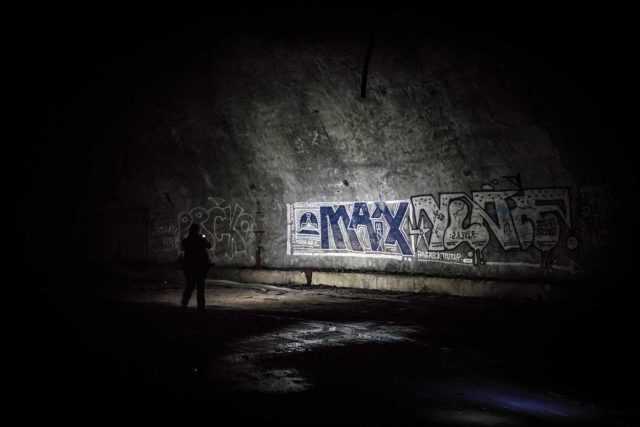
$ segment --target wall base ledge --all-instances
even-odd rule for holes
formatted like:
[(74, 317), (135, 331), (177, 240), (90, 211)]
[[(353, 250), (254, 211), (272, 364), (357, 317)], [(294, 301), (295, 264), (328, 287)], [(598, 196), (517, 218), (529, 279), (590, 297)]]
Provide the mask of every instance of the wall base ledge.
[[(373, 273), (318, 271), (313, 271), (311, 286), (323, 285), (327, 286), (402, 292), (422, 292), (445, 295), (490, 298), (529, 298), (543, 301), (563, 299), (569, 296), (568, 288), (559, 284), (466, 278), (440, 277), (386, 273)], [(230, 268), (220, 267), (211, 271), (209, 275), (210, 279), (221, 279), (239, 282), (252, 283), (300, 285), (308, 285), (305, 273), (301, 270), (256, 269), (242, 268)]]

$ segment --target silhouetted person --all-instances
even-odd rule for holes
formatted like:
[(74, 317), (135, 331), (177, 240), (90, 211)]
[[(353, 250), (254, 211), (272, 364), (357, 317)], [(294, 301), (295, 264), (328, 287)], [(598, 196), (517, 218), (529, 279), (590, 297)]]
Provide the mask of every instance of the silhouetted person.
[(184, 254), (184, 271), (186, 282), (181, 301), (182, 307), (186, 308), (188, 304), (194, 288), (197, 288), (197, 305), (198, 311), (204, 311), (205, 307), (205, 297), (204, 293), (205, 287), (205, 279), (208, 271), (211, 266), (207, 249), (213, 247), (203, 234), (200, 234), (200, 226), (197, 224), (192, 224), (189, 229), (189, 234), (182, 242), (181, 249)]

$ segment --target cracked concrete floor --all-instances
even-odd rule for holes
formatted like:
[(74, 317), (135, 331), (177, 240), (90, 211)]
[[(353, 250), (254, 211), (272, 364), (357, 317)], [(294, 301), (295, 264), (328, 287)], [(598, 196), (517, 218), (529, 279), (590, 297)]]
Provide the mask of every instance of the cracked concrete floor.
[(204, 416), (214, 424), (234, 424), (265, 422), (292, 425), (630, 425), (637, 419), (620, 383), (628, 369), (621, 358), (617, 367), (593, 348), (602, 348), (581, 305), (562, 303), (543, 303), (527, 300), (492, 300), (322, 287), (275, 286), (217, 281), (207, 281), (207, 312), (198, 314), (192, 306), (186, 312), (179, 309), (181, 286), (164, 283), (119, 283), (87, 293), (83, 291), (37, 290), (38, 315), (27, 340), (29, 369), (22, 383), (51, 417), (74, 414), (86, 410), (107, 415), (136, 413), (151, 416), (173, 412)]

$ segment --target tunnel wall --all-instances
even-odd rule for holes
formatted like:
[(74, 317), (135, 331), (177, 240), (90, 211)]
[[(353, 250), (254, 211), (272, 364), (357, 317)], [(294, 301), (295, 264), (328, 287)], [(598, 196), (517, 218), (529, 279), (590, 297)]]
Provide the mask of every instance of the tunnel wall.
[[(118, 113), (104, 138), (106, 143), (93, 148), (89, 193), (97, 195), (89, 226), (89, 257), (94, 260), (115, 259), (172, 263), (190, 223), (201, 223), (205, 235), (213, 242), (212, 261), (221, 266), (399, 272), (487, 278), (572, 278), (597, 265), (598, 253), (609, 246), (607, 231), (613, 204), (608, 186), (571, 143), (592, 131), (572, 127), (547, 96), (563, 84), (535, 65), (510, 62), (499, 53), (465, 42), (428, 38), (379, 37), (373, 46), (367, 36), (270, 37), (244, 33), (186, 55), (180, 63), (162, 72), (151, 66), (142, 88), (131, 94), (128, 106)], [(361, 92), (365, 52), (372, 47), (365, 98)]]

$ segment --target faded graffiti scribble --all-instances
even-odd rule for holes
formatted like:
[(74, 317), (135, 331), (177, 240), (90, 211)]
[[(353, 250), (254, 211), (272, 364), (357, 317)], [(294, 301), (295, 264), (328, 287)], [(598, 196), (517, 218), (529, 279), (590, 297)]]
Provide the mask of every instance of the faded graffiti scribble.
[(178, 236), (179, 229), (174, 225), (154, 224), (150, 231), (150, 240), (153, 242), (158, 242), (160, 246), (160, 251), (169, 251), (174, 250), (179, 243), (179, 234)]
[(586, 239), (594, 250), (602, 250), (608, 248), (613, 248), (614, 243), (610, 232), (614, 218), (613, 199), (610, 189), (604, 186), (583, 186), (578, 189), (579, 210), (578, 225), (582, 233), (583, 239)]
[(223, 199), (213, 199), (213, 206), (208, 208), (195, 207), (189, 212), (184, 212), (179, 215), (180, 236), (185, 237), (191, 224), (200, 224), (203, 232), (212, 243), (212, 251), (215, 257), (225, 256), (229, 258), (248, 253), (248, 247), (253, 243), (253, 230), (255, 223), (254, 217), (248, 213), (237, 203), (229, 204)]

